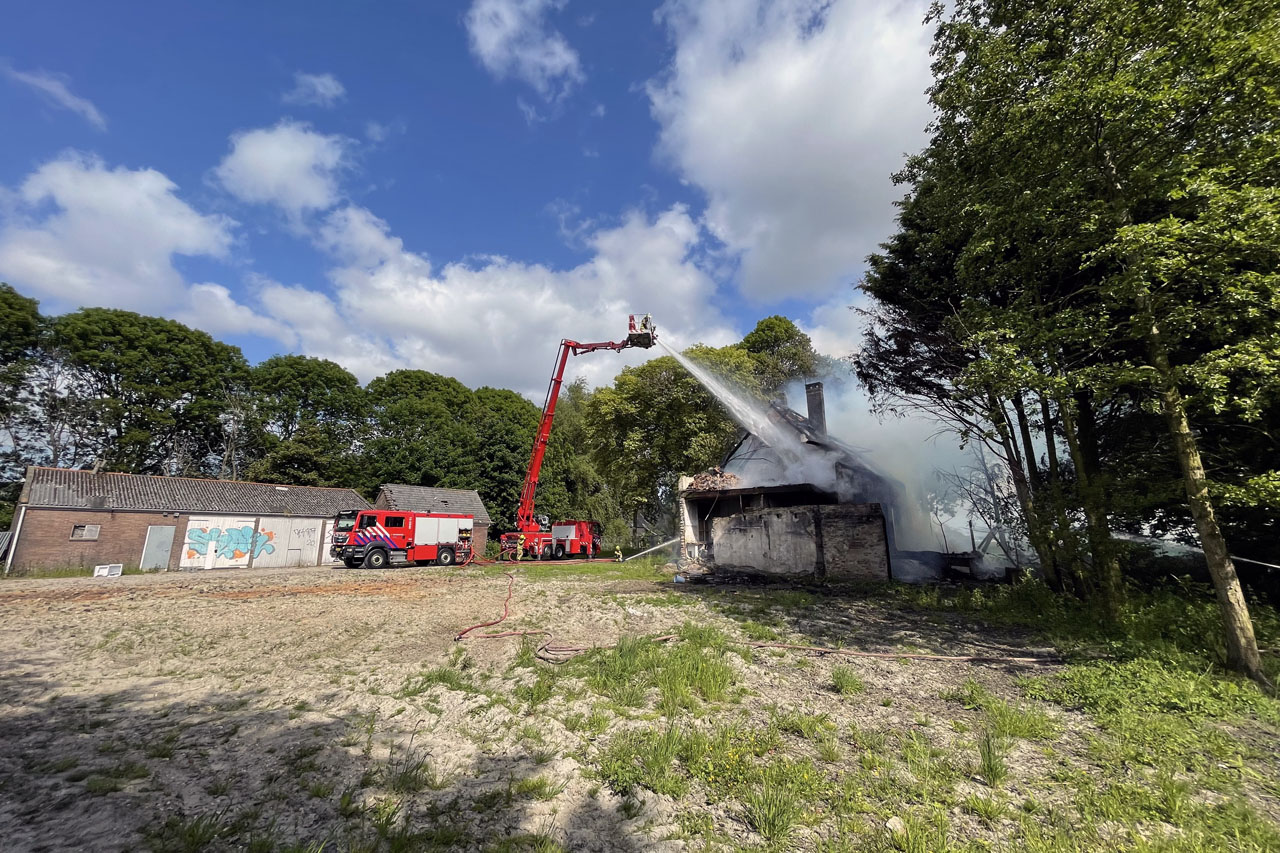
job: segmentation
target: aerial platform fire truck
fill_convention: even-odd
[[[474,518],[470,515],[377,510],[348,510],[336,515],[330,553],[333,558],[342,560],[348,568],[361,567],[379,569],[395,563],[418,565],[432,564],[446,566],[470,560]]]
[[[631,347],[650,348],[656,343],[656,328],[648,314],[638,322],[635,315],[629,315],[628,337],[618,342],[582,343],[566,339],[561,342],[543,409],[542,419],[534,443],[516,515],[516,530],[502,535],[500,539],[500,557],[508,559],[530,558],[539,559],[559,559],[567,557],[595,557],[601,548],[601,527],[597,521],[568,520],[551,523],[547,516],[535,514],[535,499],[540,471],[550,435],[565,368],[570,354],[575,356],[600,350],[619,352]]]

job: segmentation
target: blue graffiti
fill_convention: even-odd
[[[274,537],[274,532],[255,533],[252,526],[245,525],[238,528],[197,528],[188,530],[186,545],[188,557],[208,554],[211,547],[217,556],[226,559],[240,559],[252,553],[253,557],[274,553],[275,548],[271,541]]]

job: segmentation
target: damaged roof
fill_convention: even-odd
[[[142,475],[32,466],[28,468],[19,503],[34,507],[200,512],[253,515],[283,515],[305,517],[331,517],[344,510],[369,508],[368,502],[352,489],[269,484],[252,482]]]
[[[385,498],[386,508],[411,512],[470,514],[478,523],[491,524],[491,519],[477,491],[396,484],[382,484],[380,498]]]

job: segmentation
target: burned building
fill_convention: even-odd
[[[827,434],[822,382],[806,384],[807,416],[773,403],[760,430],[745,432],[717,469],[680,479],[679,511],[683,544],[687,555],[711,560],[718,569],[784,576],[811,576],[825,580],[889,579],[895,544],[895,508],[906,505],[903,485],[874,470],[856,449]]]

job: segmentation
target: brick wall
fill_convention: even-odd
[[[813,507],[820,519],[823,534],[825,573],[827,580],[887,580],[890,576],[885,520],[879,504],[836,504]]]
[[[135,569],[140,563],[149,525],[175,526],[175,541],[170,554],[169,568],[177,570],[187,523],[186,516],[163,515],[158,512],[137,512],[73,509],[44,509],[27,507],[14,553],[12,569],[82,567],[118,563]],[[100,525],[97,541],[70,540],[74,525]]]

